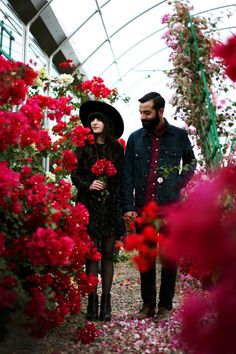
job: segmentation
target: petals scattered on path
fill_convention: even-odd
[[[98,338],[92,343],[86,345],[74,340],[78,319],[72,318],[60,327],[49,334],[43,339],[37,340],[20,336],[14,339],[14,347],[18,348],[16,352],[10,346],[10,342],[6,343],[4,354],[26,354],[30,353],[39,354],[84,354],[88,353],[99,354],[122,353],[126,354],[133,353],[182,353],[178,349],[177,336],[180,326],[177,315],[179,304],[187,288],[183,289],[183,282],[179,280],[176,287],[175,305],[175,309],[168,320],[163,320],[156,324],[152,318],[143,320],[139,320],[135,318],[142,304],[140,293],[140,288],[139,273],[135,267],[129,261],[116,263],[115,268],[114,284],[111,292],[112,302],[112,318],[111,322],[94,322],[100,333]],[[83,303],[83,309],[86,310],[86,303]],[[99,286],[99,296],[102,290]]]

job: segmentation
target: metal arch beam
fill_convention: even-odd
[[[192,16],[200,15],[208,12],[217,10],[225,8],[230,7],[236,6],[236,4],[230,4],[226,5],[213,8],[206,10],[203,11],[195,14]]]
[[[154,53],[153,53],[141,61],[136,64],[127,71],[127,72],[122,75],[121,79],[122,79],[135,68],[149,59],[154,56],[158,54],[167,49],[169,48],[167,47],[165,47],[159,50]],[[115,82],[114,81],[114,85],[116,85],[116,83],[120,81],[120,79],[118,80]]]
[[[80,29],[81,28],[99,11],[97,10],[96,10],[79,26],[63,41],[62,42],[57,48],[50,56],[49,59],[48,70],[50,73],[50,69],[52,62],[53,58],[61,49],[65,44],[69,42],[69,41]],[[78,69],[77,69],[71,74],[74,75],[77,71]],[[82,63],[78,66],[81,67]],[[102,44],[103,46],[103,43]]]
[[[51,3],[54,0],[50,0],[44,4],[36,14],[23,28],[23,46],[22,51],[23,49],[22,58],[24,63],[27,63],[27,59],[29,40],[29,31],[31,26],[35,21],[41,14]]]
[[[127,22],[117,30],[113,33],[112,32],[111,36],[107,38],[109,38],[109,40],[116,34],[128,25],[144,14],[151,10],[157,6],[158,6],[167,1],[168,0],[164,0],[159,3],[149,8],[133,18],[129,21]],[[101,46],[100,44],[93,52],[93,55]],[[91,56],[90,54],[83,62],[83,65]],[[104,7],[107,3],[105,4],[101,7],[100,8],[100,9]]]
[[[107,38],[107,40],[102,43],[85,59],[81,65],[85,64],[87,60],[101,48],[104,43],[109,42],[113,56],[114,60],[105,70],[107,70],[111,65],[116,64],[118,69],[117,61],[120,57],[116,59],[111,45],[110,38],[111,38],[128,25],[149,11],[165,2],[167,2],[167,0],[164,0],[157,4],[147,9],[136,16],[129,21],[127,22],[117,30],[110,36],[108,36],[105,24],[104,23],[101,13],[101,8],[103,8],[107,3],[111,1],[112,0],[108,0],[103,6],[99,7],[99,5],[97,4],[99,11],[101,18]],[[125,54],[130,50],[133,48],[133,47],[126,51]],[[144,40],[148,38],[150,37],[148,36],[143,39]],[[156,33],[155,31],[154,33],[150,35],[150,36]],[[97,0],[95,0],[96,2],[97,3]],[[139,43],[135,44],[138,45]],[[122,56],[124,55],[123,53]],[[119,74],[119,69],[118,72]]]
[[[131,68],[123,75],[122,74],[122,79],[130,72],[136,67],[143,63],[147,60],[159,53],[163,51],[164,50],[168,49],[167,45],[166,47],[165,47],[150,55],[141,61],[139,62]],[[236,26],[232,26],[230,27],[219,29],[216,30],[219,31],[227,29],[236,28]],[[116,80],[118,81],[114,82],[114,85],[118,82],[121,80]]]
[[[128,49],[121,54],[117,59],[118,60],[128,53],[131,50],[143,42],[157,33],[165,29],[166,28],[168,27],[166,26],[164,26],[164,27],[153,32],[137,42]],[[113,61],[108,67],[106,67],[100,75],[104,74],[106,70],[107,70],[113,65]]]
[[[126,91],[125,91],[128,96],[128,92],[138,85],[139,83],[143,82],[143,78],[141,79],[139,79],[134,83],[130,86],[126,88]],[[154,72],[159,71],[163,72],[165,70],[160,68],[167,66],[169,64],[166,64],[161,67],[158,68],[160,69],[152,70],[146,70],[150,72],[152,71]],[[159,82],[164,82],[162,81],[167,80],[167,78],[165,79],[163,79]]]
[[[113,48],[111,43],[110,38],[108,34],[106,26],[103,18],[102,13],[97,0],[95,0],[99,13],[102,24],[106,35],[107,40],[105,41],[109,43],[110,48],[113,58],[113,63],[116,65],[119,76],[121,79],[121,76],[118,65],[117,60],[114,53]]]
[[[45,11],[35,21],[31,26],[30,32],[31,32],[38,45],[45,54],[44,56],[47,58],[49,57],[51,53],[55,51],[60,43],[66,38],[66,36],[51,7],[47,7]],[[37,12],[37,10],[45,4],[46,0],[26,0],[22,1],[16,0],[6,0],[11,12],[15,13],[19,21],[25,25],[30,21]],[[61,51],[57,53],[54,57],[53,62],[56,67],[58,72],[63,72],[62,68],[59,67],[59,63],[63,62],[68,58],[72,59],[77,66],[78,64],[78,58],[73,48],[69,42],[65,44],[65,45]]]
[[[137,42],[132,46],[121,54],[117,59],[118,60],[128,53],[131,50],[140,44],[147,39],[159,32],[167,28],[167,25],[156,31],[145,37],[141,40]],[[212,11],[220,9],[225,8],[236,6],[236,4],[230,4],[228,5],[222,6],[206,10],[195,14],[194,16],[206,13]],[[115,63],[113,62],[107,66],[100,75],[102,75]],[[124,24],[124,26],[112,34],[110,38],[114,35],[125,26]],[[234,28],[236,27],[231,27],[229,28],[223,28],[226,29]],[[126,25],[133,21],[134,19],[133,20],[128,22]],[[140,15],[136,17],[136,18],[140,16]],[[219,29],[217,30],[221,30],[223,29]],[[147,12],[148,10],[144,11]]]
[[[114,36],[124,28],[131,23],[146,13],[152,10],[156,7],[162,4],[163,3],[167,2],[167,0],[164,0],[160,2],[161,3],[156,4],[142,12],[133,18],[129,21],[127,22],[112,34],[110,37],[111,39]]]

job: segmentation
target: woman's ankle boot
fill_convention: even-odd
[[[94,321],[98,320],[98,295],[96,294],[89,294],[88,298],[88,302],[86,318],[89,321]]]
[[[111,319],[111,299],[110,294],[102,294],[101,303],[100,320],[101,321],[110,321]]]

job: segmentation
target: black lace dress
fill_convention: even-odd
[[[106,152],[106,148],[105,144],[95,144],[93,147],[94,150],[92,154],[88,152],[87,147],[77,148],[76,152],[78,161],[76,169],[72,173],[71,178],[73,183],[77,188],[78,192],[77,197],[77,201],[85,205],[89,212],[89,219],[88,232],[91,237],[101,239],[111,237],[118,239],[124,235],[125,229],[122,217],[122,213],[120,195],[120,171],[123,161],[124,152],[122,147],[118,142],[117,146],[116,157],[116,163],[113,162],[117,170],[117,174],[107,178],[107,190],[109,194],[106,198],[102,198],[101,191],[90,191],[89,188],[94,179],[99,179],[91,171],[92,165],[98,160],[105,158],[109,159]]]

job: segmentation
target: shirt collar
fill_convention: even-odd
[[[165,117],[164,119],[164,125],[159,129],[162,130],[163,128],[163,131],[160,135],[156,135],[158,136],[162,135],[165,131],[169,131],[167,132],[172,133],[172,127],[168,122]],[[147,129],[143,128],[143,133],[144,131],[143,135],[146,136],[150,135],[154,135],[153,132],[149,132]]]

